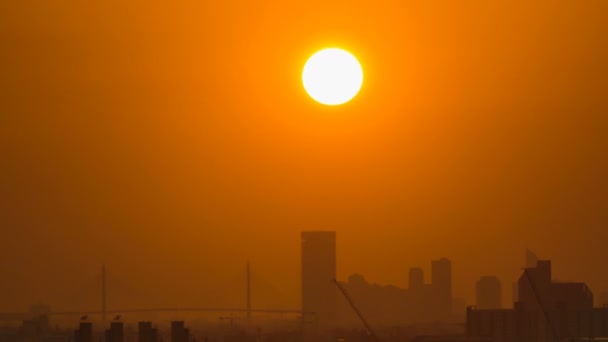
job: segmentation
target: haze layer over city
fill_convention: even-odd
[[[433,261],[450,260],[452,296],[463,310],[477,302],[477,281],[499,279],[501,308],[513,308],[513,292],[526,264],[526,249],[551,265],[540,263],[539,272],[546,283],[585,283],[593,294],[595,307],[608,286],[605,264],[608,259],[608,95],[608,1],[570,1],[368,1],[234,2],[185,0],[174,3],[136,0],[91,2],[70,1],[3,1],[0,6],[0,226],[3,232],[0,253],[0,312],[26,313],[32,305],[44,304],[56,311],[99,311],[103,264],[106,270],[106,308],[220,307],[245,308],[249,265],[250,305],[255,309],[302,310],[302,231],[335,232],[336,280],[409,289],[411,268],[421,268],[424,284],[431,284]],[[338,105],[324,105],[307,85],[305,64],[326,48],[341,48],[357,61],[353,96]]]

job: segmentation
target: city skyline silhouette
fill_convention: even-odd
[[[602,337],[603,307],[608,304],[608,180],[608,2],[604,0],[459,0],[371,0],[229,1],[204,0],[6,1],[0,3],[0,342],[61,342],[81,340],[136,342],[141,322],[142,339],[219,342],[510,342],[515,339],[560,342]]]
[[[430,283],[426,283],[421,267],[410,267],[408,288],[401,288],[391,285],[369,284],[361,274],[352,274],[345,283],[336,279],[337,259],[337,237],[334,231],[304,231],[301,235],[301,253],[302,305],[300,310],[257,309],[250,305],[251,292],[250,267],[247,263],[246,302],[239,308],[181,308],[107,309],[106,266],[101,267],[102,285],[100,311],[84,312],[54,312],[49,305],[32,305],[28,313],[0,313],[0,321],[6,322],[23,320],[23,324],[15,338],[37,341],[49,335],[51,318],[56,322],[59,316],[80,316],[79,328],[73,332],[75,342],[91,342],[98,333],[94,325],[102,325],[102,338],[110,342],[123,342],[125,338],[124,316],[132,315],[131,322],[139,314],[169,312],[199,315],[203,313],[229,313],[218,318],[231,321],[229,327],[234,327],[234,319],[241,328],[251,326],[253,321],[258,326],[269,318],[254,316],[260,314],[279,314],[282,321],[285,314],[294,314],[295,321],[302,321],[299,334],[338,327],[355,327],[363,323],[368,333],[357,338],[382,340],[372,326],[380,327],[384,336],[386,327],[415,326],[437,322],[453,329],[464,321],[463,335],[445,335],[443,339],[490,339],[495,341],[550,340],[589,338],[608,338],[608,306],[594,302],[594,296],[585,283],[557,281],[553,279],[551,261],[538,258],[531,250],[525,249],[523,271],[517,282],[517,300],[503,308],[501,302],[502,283],[496,276],[481,276],[475,285],[476,303],[465,308],[454,306],[456,299],[452,295],[452,265],[449,259],[443,257],[432,261]],[[163,330],[151,321],[138,321],[137,326],[138,341],[155,342],[162,338]],[[183,321],[172,320],[170,327],[171,342],[190,341],[190,329],[185,328]],[[260,332],[250,335],[244,329],[235,336],[221,334],[223,340],[247,341],[261,337]],[[57,325],[54,333],[58,339],[65,338],[61,333]],[[115,315],[107,330],[103,330],[108,324],[107,315]],[[134,337],[132,329],[129,334]]]

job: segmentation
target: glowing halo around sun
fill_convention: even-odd
[[[363,81],[363,72],[360,64],[356,58],[351,54],[344,50],[336,48],[329,48],[318,51],[310,57],[303,68],[302,77],[303,86],[310,97],[321,104],[334,106],[346,103],[356,96],[361,88]]]

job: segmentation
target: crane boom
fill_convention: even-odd
[[[356,305],[344,287],[335,279],[333,279],[333,281],[342,293],[347,300],[362,322],[374,340],[379,341],[381,341],[380,340],[370,325]]]
[[[545,317],[546,322],[550,325],[555,341],[558,342],[560,341],[557,330],[554,323],[553,322],[550,318],[549,314],[545,307],[543,302],[541,300],[540,295],[535,286],[526,268],[524,268],[523,271],[524,274],[528,280],[532,290],[539,305]]]

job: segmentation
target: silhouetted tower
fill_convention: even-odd
[[[247,315],[247,319],[250,320],[251,318],[251,284],[250,269],[250,265],[251,264],[247,263],[247,291],[246,295]]]
[[[324,325],[332,324],[336,317],[336,311],[338,290],[333,282],[336,277],[336,233],[332,231],[310,231],[301,233],[302,290],[302,310],[305,312],[315,312],[318,320],[319,324]]]
[[[543,304],[549,309],[549,304],[552,300],[551,285],[552,281],[551,268],[551,260],[539,260],[535,266],[536,267],[526,267],[524,274],[520,278],[518,282],[518,302],[522,308],[535,310],[539,310]]]
[[[138,325],[138,342],[157,342],[158,338],[158,334],[157,329],[153,328],[151,322],[139,322]]]
[[[189,329],[185,328],[184,322],[182,321],[172,321],[171,324],[171,342],[188,342],[189,340]]]
[[[75,332],[74,336],[75,340],[75,342],[91,342],[93,341],[92,334],[92,323],[90,322],[80,322],[79,327]]]
[[[106,330],[105,337],[105,342],[123,342],[124,340],[124,327],[122,322],[112,322],[110,326],[110,329]]]
[[[530,250],[526,248],[525,253],[525,268],[532,268],[536,267],[538,260],[538,258],[536,254]]]
[[[483,276],[476,282],[476,305],[478,309],[500,309],[502,306],[502,293],[501,282],[497,277],[493,276]]]
[[[104,328],[106,324],[106,276],[106,272],[105,263],[104,265],[103,263],[101,272],[102,278],[102,299],[101,297],[102,305],[102,321]]]
[[[556,310],[564,312],[570,310],[591,310],[593,307],[593,294],[585,283],[552,282],[551,260],[539,260],[535,268],[525,268],[523,273],[519,280],[519,307],[528,310],[538,310],[542,308],[549,312]]]
[[[432,286],[437,302],[437,308],[439,315],[443,318],[447,318],[452,312],[452,277],[451,262],[446,258],[440,258],[442,259],[432,261]]]
[[[422,269],[417,267],[415,268],[411,268],[409,271],[409,290],[413,291],[417,291],[421,290],[424,286],[424,273]]]

